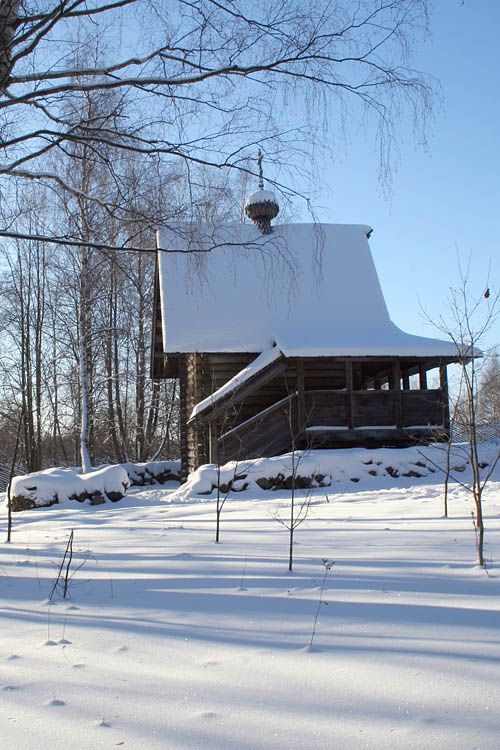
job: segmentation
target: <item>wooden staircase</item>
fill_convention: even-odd
[[[299,430],[298,407],[298,398],[297,393],[293,393],[269,407],[220,436],[218,440],[218,458],[221,463],[233,460],[261,457],[268,457],[288,451],[292,446],[293,442],[303,435]]]

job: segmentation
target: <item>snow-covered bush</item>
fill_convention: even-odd
[[[22,476],[15,477],[12,482],[11,491],[12,511],[19,511],[41,506],[48,506],[67,501],[89,502],[94,505],[110,501],[114,502],[123,498],[130,484],[128,473],[124,466],[107,466],[82,475],[77,468],[54,468]]]

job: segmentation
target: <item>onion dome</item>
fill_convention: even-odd
[[[261,151],[259,150],[258,164],[259,168],[259,189],[247,197],[244,207],[246,215],[259,227],[263,234],[269,234],[272,232],[271,221],[279,214],[279,206],[275,195],[273,191],[264,190],[262,164],[263,156]]]
[[[279,214],[279,207],[275,195],[272,191],[262,190],[257,190],[248,197],[245,202],[245,212],[250,219],[259,227],[263,234],[269,234],[272,232],[271,221]]]

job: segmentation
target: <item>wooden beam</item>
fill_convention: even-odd
[[[419,367],[419,386],[421,390],[426,390],[428,389],[427,378],[427,370],[425,364],[420,364]]]
[[[347,358],[345,365],[345,374],[346,382],[347,400],[346,404],[347,418],[347,424],[349,429],[353,429],[353,377],[352,360]]]
[[[402,428],[402,408],[401,385],[401,369],[399,360],[395,360],[393,363],[392,372],[392,389],[396,392],[395,407],[395,423],[398,428]]]
[[[442,392],[443,406],[443,425],[446,432],[449,436],[450,430],[449,396],[447,370],[447,366],[444,361],[440,361],[439,369],[440,387]]]
[[[209,462],[215,465],[218,461],[218,438],[217,421],[213,419],[209,424]]]
[[[306,419],[305,397],[304,394],[305,389],[304,382],[304,367],[303,360],[297,360],[296,369],[297,390],[298,398],[298,424],[301,429],[304,427]]]
[[[378,362],[390,364],[394,361],[396,355],[365,355],[363,356],[358,355],[350,357],[342,357],[344,356],[330,358],[324,357],[316,357],[313,359],[319,359],[323,360],[330,359],[340,361],[346,359],[350,359],[356,362],[361,362],[376,363]],[[429,362],[429,357],[407,356],[401,356],[397,357],[402,364],[411,363],[417,364],[420,361]],[[457,356],[445,356],[447,357],[435,358],[435,364],[431,365],[438,367],[438,361],[443,361],[449,364],[459,361]]]
[[[410,390],[410,377],[409,372],[406,368],[402,373],[403,385],[403,390]]]

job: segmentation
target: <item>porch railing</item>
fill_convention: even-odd
[[[332,434],[374,432],[393,431],[403,437],[406,431],[419,430],[422,434],[446,430],[446,412],[443,392],[439,389],[398,391],[380,390],[361,391],[329,390],[305,391],[302,399],[296,391],[218,437],[218,459],[223,461],[263,456],[272,456],[290,449],[294,443],[298,446],[305,445],[305,435],[316,428],[318,432],[326,433],[330,430]]]

